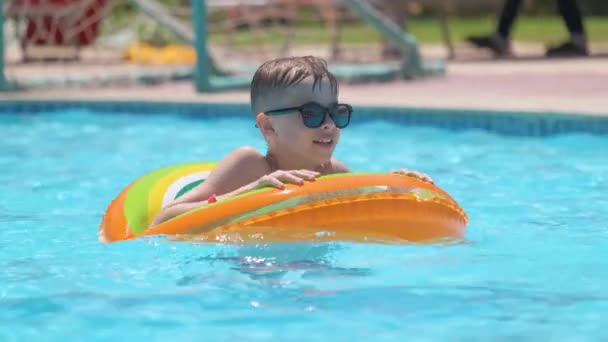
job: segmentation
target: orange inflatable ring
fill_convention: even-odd
[[[234,243],[342,240],[364,242],[421,242],[463,238],[468,218],[458,204],[444,191],[432,184],[408,176],[389,174],[353,173],[325,176],[300,186],[288,184],[284,189],[264,188],[204,205],[151,228],[147,227],[161,208],[202,182],[215,165],[211,163],[194,163],[171,166],[156,170],[140,178],[124,189],[108,207],[100,226],[100,241],[111,242],[153,235],[168,235],[175,239]]]

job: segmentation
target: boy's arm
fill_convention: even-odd
[[[180,215],[193,209],[200,207],[208,202],[208,197],[204,200],[193,202],[175,202],[164,208],[157,214],[153,220],[149,225],[149,227],[155,226],[163,222]],[[227,197],[233,196],[250,191],[255,189],[255,183],[252,182],[241,187],[229,193],[227,193],[217,197],[217,200]]]
[[[215,168],[204,182],[161,210],[153,220],[150,226],[153,226],[193,209],[201,206],[207,202],[208,198],[212,195],[220,196],[221,195],[234,195],[248,191],[252,183],[269,172],[269,168],[267,163],[263,156],[252,147],[241,147],[228,154]]]

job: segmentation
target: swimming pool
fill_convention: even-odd
[[[410,123],[385,120],[398,110],[381,109],[356,112],[352,126],[345,130],[335,155],[354,170],[377,171],[406,167],[427,172],[464,207],[471,219],[465,241],[448,245],[394,245],[339,243],[311,243],[239,246],[169,242],[158,238],[105,245],[97,241],[97,226],[108,202],[130,181],[156,167],[189,160],[216,160],[245,141],[263,150],[263,142],[242,107],[123,105],[101,105],[16,104],[0,106],[0,224],[0,340],[100,340],[142,338],[153,340],[345,340],[436,340],[507,339],[600,340],[608,337],[602,326],[608,313],[608,260],[608,136],[573,131],[605,133],[608,123],[597,118],[585,122],[572,118],[556,123],[537,117],[529,120],[516,116],[469,116],[456,119],[453,112],[404,112]],[[494,128],[503,135],[487,131]]]

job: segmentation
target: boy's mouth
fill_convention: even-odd
[[[323,139],[313,140],[313,143],[323,146],[332,146],[334,142],[334,140],[333,139],[325,138]]]

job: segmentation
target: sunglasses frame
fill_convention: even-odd
[[[266,110],[265,114],[270,115],[283,115],[290,114],[296,111],[299,113],[305,126],[312,129],[321,127],[327,118],[328,114],[336,126],[340,129],[346,128],[350,123],[353,110],[352,106],[348,104],[343,103],[339,103],[334,105],[330,108],[325,107],[315,102],[309,102],[297,107],[286,108],[267,111]],[[311,126],[307,124],[302,112],[305,108],[305,107],[311,105],[315,105],[323,109],[323,117],[319,125],[315,126]],[[345,124],[340,127],[334,119],[334,115],[335,111],[333,113],[331,109],[335,109],[341,106],[345,106],[348,110],[348,119]]]

